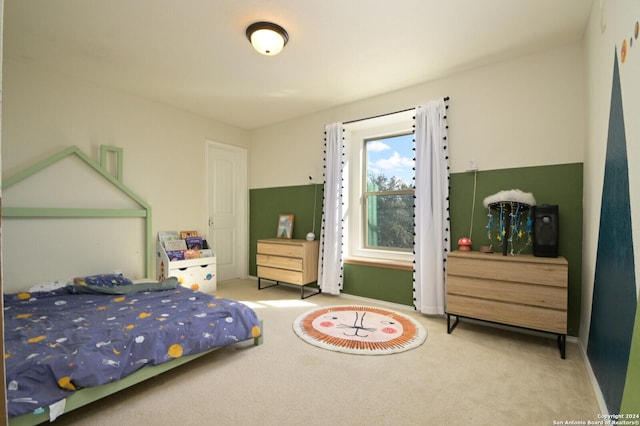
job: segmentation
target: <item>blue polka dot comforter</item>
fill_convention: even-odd
[[[69,286],[49,292],[8,294],[4,296],[5,342],[5,362],[8,409],[10,417],[32,412],[68,397],[78,389],[106,384],[121,379],[148,365],[157,365],[174,359],[260,336],[259,319],[254,311],[242,303],[179,287],[173,289],[126,294],[79,294],[76,288]]]

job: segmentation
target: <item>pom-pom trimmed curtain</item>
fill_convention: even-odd
[[[425,314],[445,315],[446,258],[450,248],[449,185],[449,176],[447,140],[446,107],[444,100],[438,100],[416,108],[415,125],[415,147],[416,151],[415,172],[415,235],[414,304],[418,311]]]
[[[343,255],[342,250],[343,244],[342,240],[343,236],[343,157],[344,153],[343,138],[343,128],[342,123],[333,123],[325,127],[325,167],[322,230],[320,236],[320,259],[318,271],[318,284],[322,292],[334,295],[340,294],[343,282]]]

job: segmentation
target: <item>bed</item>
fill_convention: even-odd
[[[180,286],[177,279],[171,277],[163,281],[131,280],[120,273],[84,275],[74,280],[50,281],[44,286],[31,286],[28,291],[7,292],[4,278],[4,338],[7,405],[10,425],[28,425],[42,423],[195,359],[221,347],[243,341],[252,341],[256,345],[262,344],[262,324],[254,311],[242,303]],[[73,146],[3,182],[3,205],[6,199],[5,189],[70,156],[76,157],[137,203],[137,208],[73,207],[60,208],[3,206],[3,226],[12,219],[24,220],[89,218],[95,220],[129,217],[142,221],[142,247],[146,248],[142,262],[143,276],[150,275],[150,260],[153,256],[150,221],[150,207],[123,185],[120,178],[110,175],[104,166],[94,162]],[[109,265],[108,259],[102,259],[103,265]],[[12,249],[5,244],[5,252]]]

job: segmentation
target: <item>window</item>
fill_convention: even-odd
[[[374,118],[345,125],[346,158],[345,163],[345,191],[344,195],[345,209],[345,251],[347,256],[365,257],[389,260],[413,261],[413,233],[414,157],[413,110],[407,112]]]
[[[363,169],[365,173],[363,185],[365,189],[362,196],[364,240],[364,248],[371,249],[408,251],[413,248],[413,197],[414,193],[413,184],[414,173],[413,146],[413,133],[394,136],[377,138],[364,141],[364,157],[365,163]]]

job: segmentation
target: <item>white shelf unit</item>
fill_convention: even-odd
[[[172,261],[169,258],[161,241],[157,240],[156,277],[158,281],[171,277],[176,277],[181,286],[208,293],[213,293],[217,290],[216,261],[215,251],[211,250],[213,255],[209,257]]]

